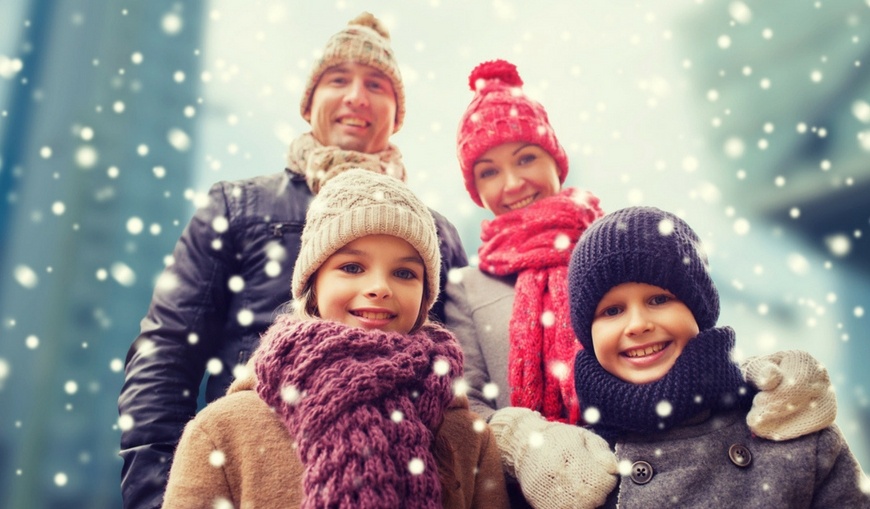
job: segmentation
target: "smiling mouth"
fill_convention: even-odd
[[[523,208],[531,204],[537,198],[538,194],[534,194],[522,200],[506,205],[507,208],[511,210],[515,210]]]
[[[349,126],[354,127],[367,127],[369,123],[362,119],[353,117],[347,117],[339,119],[340,124]]]
[[[379,312],[357,311],[351,311],[351,314],[360,318],[371,320],[381,320],[390,319],[396,316],[395,314],[386,312]]]
[[[638,358],[648,356],[659,352],[668,346],[669,343],[658,343],[647,347],[630,350],[624,352],[623,355],[630,358]]]

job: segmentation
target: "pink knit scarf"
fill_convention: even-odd
[[[303,321],[285,315],[278,318],[265,334],[255,357],[255,369],[258,380],[256,389],[261,398],[274,409],[294,439],[305,470],[302,481],[305,498],[302,508],[393,508],[398,507],[431,508],[441,507],[441,487],[437,464],[432,452],[435,434],[453,397],[452,381],[462,375],[462,355],[454,336],[441,327],[427,326],[410,335],[349,327],[335,322],[321,320]]]
[[[481,238],[483,243],[479,250],[480,270],[498,276],[516,274],[515,297],[509,328],[510,338],[508,381],[511,387],[511,404],[539,411],[546,419],[575,423],[580,421],[578,401],[575,392],[573,374],[573,359],[580,346],[571,328],[567,294],[567,266],[572,250],[580,236],[591,223],[603,215],[598,198],[588,192],[567,188],[557,195],[539,201],[527,207],[501,215],[483,224]]]

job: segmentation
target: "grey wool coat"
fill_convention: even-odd
[[[464,364],[465,379],[469,385],[468,394],[470,408],[488,421],[495,410],[511,406],[510,388],[507,375],[509,348],[509,323],[513,310],[516,276],[495,277],[470,266],[454,270],[448,279],[445,304],[445,326],[458,338],[465,357]],[[497,395],[493,400],[484,396],[484,387],[491,382],[499,389]]]
[[[667,507],[698,508],[870,508],[870,487],[866,476],[836,426],[792,440],[775,442],[753,436],[746,424],[746,412],[734,411],[720,414],[702,421],[657,434],[618,439],[615,444],[615,452],[622,466],[632,467],[623,474],[606,507],[633,508]]]

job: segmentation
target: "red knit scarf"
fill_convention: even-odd
[[[510,341],[508,379],[511,389],[511,405],[538,410],[548,420],[576,423],[580,421],[580,410],[574,387],[573,362],[575,354],[581,347],[571,328],[567,290],[567,266],[572,251],[579,237],[592,222],[603,215],[598,198],[588,192],[567,188],[557,195],[538,201],[527,207],[501,215],[483,224],[481,238],[483,243],[479,250],[480,270],[498,276],[517,274],[514,303],[509,327]]]
[[[300,459],[305,467],[302,481],[305,497],[302,509],[339,507],[372,508],[400,507],[433,509],[441,506],[441,488],[438,466],[432,451],[435,434],[453,397],[452,381],[462,375],[462,354],[454,336],[439,326],[426,326],[410,335],[349,327],[336,322],[321,320],[300,321],[283,314],[267,331],[255,356],[258,394],[278,415],[295,441]]]

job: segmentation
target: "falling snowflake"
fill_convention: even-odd
[[[493,400],[497,398],[499,394],[499,388],[497,384],[491,382],[484,385],[482,389],[483,396],[487,399]]]
[[[283,401],[289,404],[294,405],[298,403],[302,397],[301,393],[295,385],[291,384],[287,384],[281,388],[280,394]]]
[[[208,460],[210,465],[216,468],[220,468],[225,464],[226,460],[226,456],[224,452],[219,450],[213,450],[209,455]]]
[[[216,358],[212,358],[207,361],[206,367],[206,371],[211,375],[216,375],[220,374],[223,370],[223,363],[220,359]]]
[[[656,406],[656,413],[661,417],[667,417],[671,415],[673,408],[671,403],[665,400],[661,400]]]
[[[408,464],[408,468],[409,472],[413,475],[420,475],[424,473],[425,469],[425,464],[423,460],[419,458],[412,458]]]
[[[436,375],[440,376],[444,376],[450,373],[450,364],[446,359],[440,358],[433,363],[433,371]]]
[[[583,414],[583,418],[586,423],[594,425],[600,421],[601,415],[599,409],[595,407],[589,407],[584,410]]]

